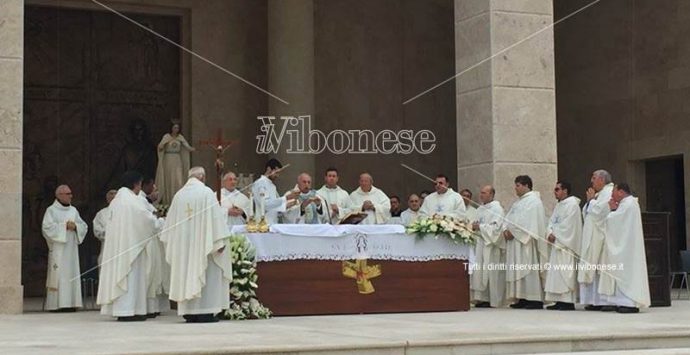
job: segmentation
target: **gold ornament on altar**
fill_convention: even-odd
[[[344,277],[355,279],[360,294],[370,294],[375,292],[372,282],[369,280],[381,275],[381,265],[375,265],[369,266],[366,259],[359,259],[353,262],[349,261],[343,261],[342,266],[342,273]]]
[[[258,232],[263,233],[267,233],[269,230],[269,226],[265,218],[265,216],[262,216],[260,221],[258,224]]]
[[[257,233],[259,229],[259,227],[255,220],[254,216],[249,216],[247,222],[246,227],[246,231],[249,233]]]

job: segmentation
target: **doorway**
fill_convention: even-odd
[[[53,203],[55,187],[60,184],[69,184],[74,194],[73,204],[91,228],[79,250],[82,273],[95,265],[100,245],[91,232],[92,221],[97,211],[105,206],[105,193],[109,189],[118,187],[120,174],[133,168],[147,175],[154,174],[157,160],[155,148],[157,141],[170,127],[170,120],[180,118],[180,49],[159,40],[153,35],[109,12],[46,6],[25,6],[23,174],[22,279],[26,297],[44,295],[47,257],[47,247],[41,233],[41,221],[46,208]],[[178,43],[181,36],[181,16],[126,13],[131,18]],[[96,277],[93,271],[87,277]]]
[[[646,186],[647,212],[670,212],[669,230],[670,234],[669,247],[671,268],[676,271],[680,266],[679,250],[687,250],[686,235],[686,213],[685,208],[684,165],[682,156],[673,156],[645,161]]]

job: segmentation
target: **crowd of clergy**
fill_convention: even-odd
[[[359,187],[350,194],[339,186],[338,169],[330,168],[325,171],[323,187],[313,190],[311,176],[306,173],[299,174],[294,188],[281,195],[273,182],[281,176],[283,166],[277,159],[269,159],[262,176],[244,189],[237,188],[238,178],[230,171],[223,176],[219,204],[215,192],[205,185],[206,173],[202,167],[193,167],[187,173],[188,180],[173,196],[165,217],[158,211],[156,182],[132,171],[123,174],[121,189],[106,192],[107,207],[98,212],[93,222],[93,233],[101,242],[97,301],[102,314],[124,321],[144,321],[170,309],[171,300],[175,302],[178,314],[190,323],[216,322],[220,313],[229,307],[229,290],[232,274],[227,237],[232,227],[243,224],[256,213],[265,217],[268,224],[282,223],[297,224],[337,223],[351,213],[364,213],[363,224],[396,224],[409,225],[420,218],[441,215],[467,222],[476,235],[475,262],[470,265],[470,297],[475,307],[488,308],[509,306],[516,309],[543,309],[545,302],[549,310],[574,310],[576,302],[585,305],[584,310],[635,313],[650,304],[640,208],[627,183],[614,184],[610,174],[604,170],[594,171],[583,206],[566,181],[558,181],[553,189],[557,203],[549,219],[529,175],[517,176],[513,182],[517,199],[506,213],[495,197],[496,190],[488,184],[479,190],[479,203],[472,200],[472,192],[466,189],[459,193],[451,189],[447,176],[439,175],[434,179],[435,191],[409,195],[405,211],[400,208],[400,197],[387,195],[374,185],[374,178],[366,172],[359,175]],[[45,212],[42,228],[49,250],[46,309],[55,312],[71,312],[82,307],[78,246],[85,238],[88,228],[71,202],[73,193],[66,184],[56,189],[56,200]]]

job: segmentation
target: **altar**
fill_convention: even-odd
[[[454,243],[442,237],[437,239],[432,236],[421,239],[413,235],[406,234],[403,226],[397,225],[272,225],[268,233],[247,233],[244,226],[234,226],[232,234],[244,234],[256,248],[257,270],[259,278],[258,299],[277,316],[295,315],[343,314],[412,312],[447,311],[469,311],[469,281],[467,264],[474,260],[473,247]]]

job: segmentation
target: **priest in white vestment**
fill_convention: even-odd
[[[546,224],[545,211],[539,193],[532,190],[532,179],[528,176],[522,175],[515,178],[515,191],[519,198],[511,207],[505,218],[503,235],[506,240],[506,294],[507,300],[515,303],[511,304],[510,308],[533,309],[543,309],[543,292],[541,272],[544,263],[548,260],[548,247],[545,240]]]
[[[420,211],[421,205],[421,198],[416,194],[412,194],[408,197],[407,204],[408,208],[401,213],[401,222],[403,226],[408,226],[415,222],[419,218],[420,214],[419,209]]]
[[[564,181],[558,181],[554,189],[554,194],[558,202],[554,209],[547,228],[547,239],[551,246],[551,250],[549,259],[550,269],[546,270],[546,279],[544,288],[546,302],[556,302],[546,308],[550,310],[574,310],[579,288],[577,281],[577,272],[576,267],[579,250],[581,244],[582,228],[582,219],[580,207],[580,200],[576,197],[571,195],[571,184]]]
[[[436,215],[451,217],[458,220],[464,220],[466,217],[466,211],[465,204],[461,195],[450,188],[448,178],[444,175],[438,175],[435,180],[435,187],[436,191],[425,198],[421,207],[420,211],[422,215],[430,217]]]
[[[99,266],[101,263],[104,244],[105,230],[108,222],[110,218],[109,207],[111,202],[117,193],[117,190],[109,190],[106,194],[106,201],[107,205],[97,213],[93,221],[93,230],[94,236],[100,241],[101,246],[97,261]]]
[[[221,190],[221,206],[227,218],[226,223],[229,231],[234,225],[242,225],[246,224],[247,218],[252,215],[252,203],[246,195],[236,188],[238,181],[236,174],[233,172],[228,172],[223,177],[223,187]]]
[[[350,195],[354,210],[364,212],[368,216],[360,223],[365,224],[384,224],[390,219],[390,199],[383,191],[373,186],[373,177],[368,173],[362,173],[359,178],[359,187],[354,191]]]
[[[297,190],[299,194],[296,199],[298,204],[288,209],[284,214],[284,222],[290,224],[322,224],[330,222],[326,206],[321,197],[317,194],[316,190],[311,189],[312,183],[311,177],[308,173],[303,173],[298,176],[295,189],[284,193],[287,197],[292,191]]]
[[[227,219],[212,190],[205,185],[205,170],[199,166],[190,169],[188,181],[175,195],[166,218],[166,223],[160,238],[165,245],[166,259],[171,267],[170,299],[177,302],[178,315],[182,315],[188,323],[216,322],[218,313],[229,308],[229,285],[232,278],[232,267],[228,240]]]
[[[157,217],[153,215],[140,194],[144,176],[136,172],[131,171],[124,174],[123,179],[123,187],[119,189],[110,206],[110,219],[106,227],[104,251],[100,272],[97,302],[101,307],[101,314],[117,317],[118,321],[145,321],[148,313],[148,294],[149,285],[147,279],[148,258],[146,251],[147,246],[155,237],[156,226],[160,223]]]
[[[337,168],[331,167],[326,170],[324,179],[326,183],[317,191],[317,195],[323,199],[330,213],[329,223],[336,224],[348,214],[354,210],[349,194],[338,185],[339,178]]]
[[[605,236],[605,221],[610,209],[608,203],[612,195],[613,187],[611,175],[606,170],[597,170],[591,175],[591,187],[586,191],[587,201],[582,212],[584,221],[580,253],[580,263],[577,278],[580,289],[580,303],[586,305],[585,310],[598,311],[607,304],[598,292],[600,273],[595,267],[601,263],[601,253],[603,248]]]
[[[599,292],[605,298],[608,305],[615,306],[618,313],[638,313],[640,308],[647,308],[651,304],[648,280],[647,265],[640,208],[637,198],[631,195],[630,187],[624,183],[618,183],[614,189],[609,205],[611,211],[606,218],[606,235],[602,258],[604,264],[617,267],[602,272],[600,277]]]
[[[270,225],[279,223],[279,215],[285,212],[289,208],[297,204],[295,198],[299,195],[299,191],[291,191],[288,195],[281,197],[278,193],[275,185],[274,180],[278,178],[283,165],[276,159],[272,158],[265,164],[265,173],[252,184],[252,193],[255,207],[255,211],[258,215],[258,217],[265,216],[266,222]]]
[[[88,231],[88,226],[81,218],[76,208],[71,205],[72,197],[72,192],[68,185],[60,185],[55,192],[56,199],[52,205],[47,208],[42,223],[42,233],[47,243],[49,249],[46,288],[45,310],[60,312],[72,312],[83,306],[81,288],[81,276],[78,251],[78,245],[82,243]]]
[[[505,296],[506,282],[504,266],[505,262],[506,242],[502,235],[502,230],[504,211],[499,201],[494,200],[495,196],[495,189],[490,184],[481,188],[479,197],[482,204],[477,210],[477,218],[473,225],[473,229],[479,237],[475,246],[475,263],[470,281],[471,299],[477,308],[501,307],[506,303]]]
[[[165,261],[164,252],[164,247],[159,238],[159,234],[164,223],[163,219],[159,218],[156,223],[152,238],[147,243],[145,251],[146,255],[147,306],[147,317],[154,318],[162,312],[169,310],[170,306],[168,298],[169,278],[169,267]],[[158,214],[157,208],[152,203],[154,201],[148,197],[155,194],[156,186],[153,182],[153,178],[145,178],[139,196],[149,212],[156,217]]]
[[[472,200],[473,194],[469,189],[464,189],[460,191],[460,195],[463,197],[463,201],[465,205],[466,213],[466,219],[471,223],[477,222],[478,218],[477,209],[472,205],[476,203]]]

